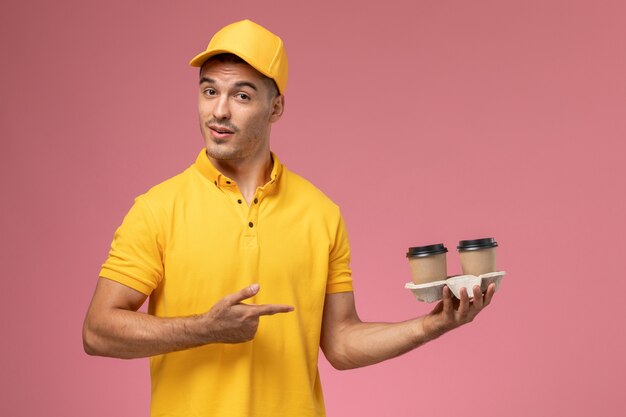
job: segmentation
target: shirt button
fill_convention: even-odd
[[[226,184],[231,184],[231,181],[226,181]]]
[[[254,201],[255,204],[259,203],[258,202],[258,198],[255,198]]]
[[[249,222],[248,225],[251,229],[254,225],[253,222]]]
[[[240,204],[242,204],[242,200],[240,199],[239,199],[236,201]]]

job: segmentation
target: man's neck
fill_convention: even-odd
[[[269,182],[271,173],[273,168],[273,160],[269,152],[266,158],[244,162],[240,161],[216,160],[209,158],[215,167],[224,175],[235,181],[244,198],[248,204],[254,197],[257,188],[262,186]]]

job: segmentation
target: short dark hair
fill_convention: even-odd
[[[209,58],[204,62],[200,68],[200,75],[204,66],[208,62],[214,60],[225,63],[242,64],[250,65],[253,68],[250,64],[240,57],[234,54],[230,53],[222,53],[213,56]],[[264,75],[259,72],[269,87],[270,93],[270,98],[273,98],[279,95],[279,90],[274,80]]]

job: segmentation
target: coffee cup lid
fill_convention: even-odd
[[[460,241],[457,247],[458,250],[466,250],[464,251],[491,248],[499,246],[494,238],[480,238],[482,239],[462,240]]]
[[[438,254],[445,253],[449,250],[442,244],[434,244],[432,245],[421,246],[415,247],[410,247],[408,250],[407,255],[406,253],[407,258],[418,257],[423,257]]]

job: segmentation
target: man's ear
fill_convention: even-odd
[[[285,104],[284,95],[281,94],[273,98],[271,103],[272,107],[272,111],[270,115],[270,122],[273,123],[280,119],[284,111]]]

